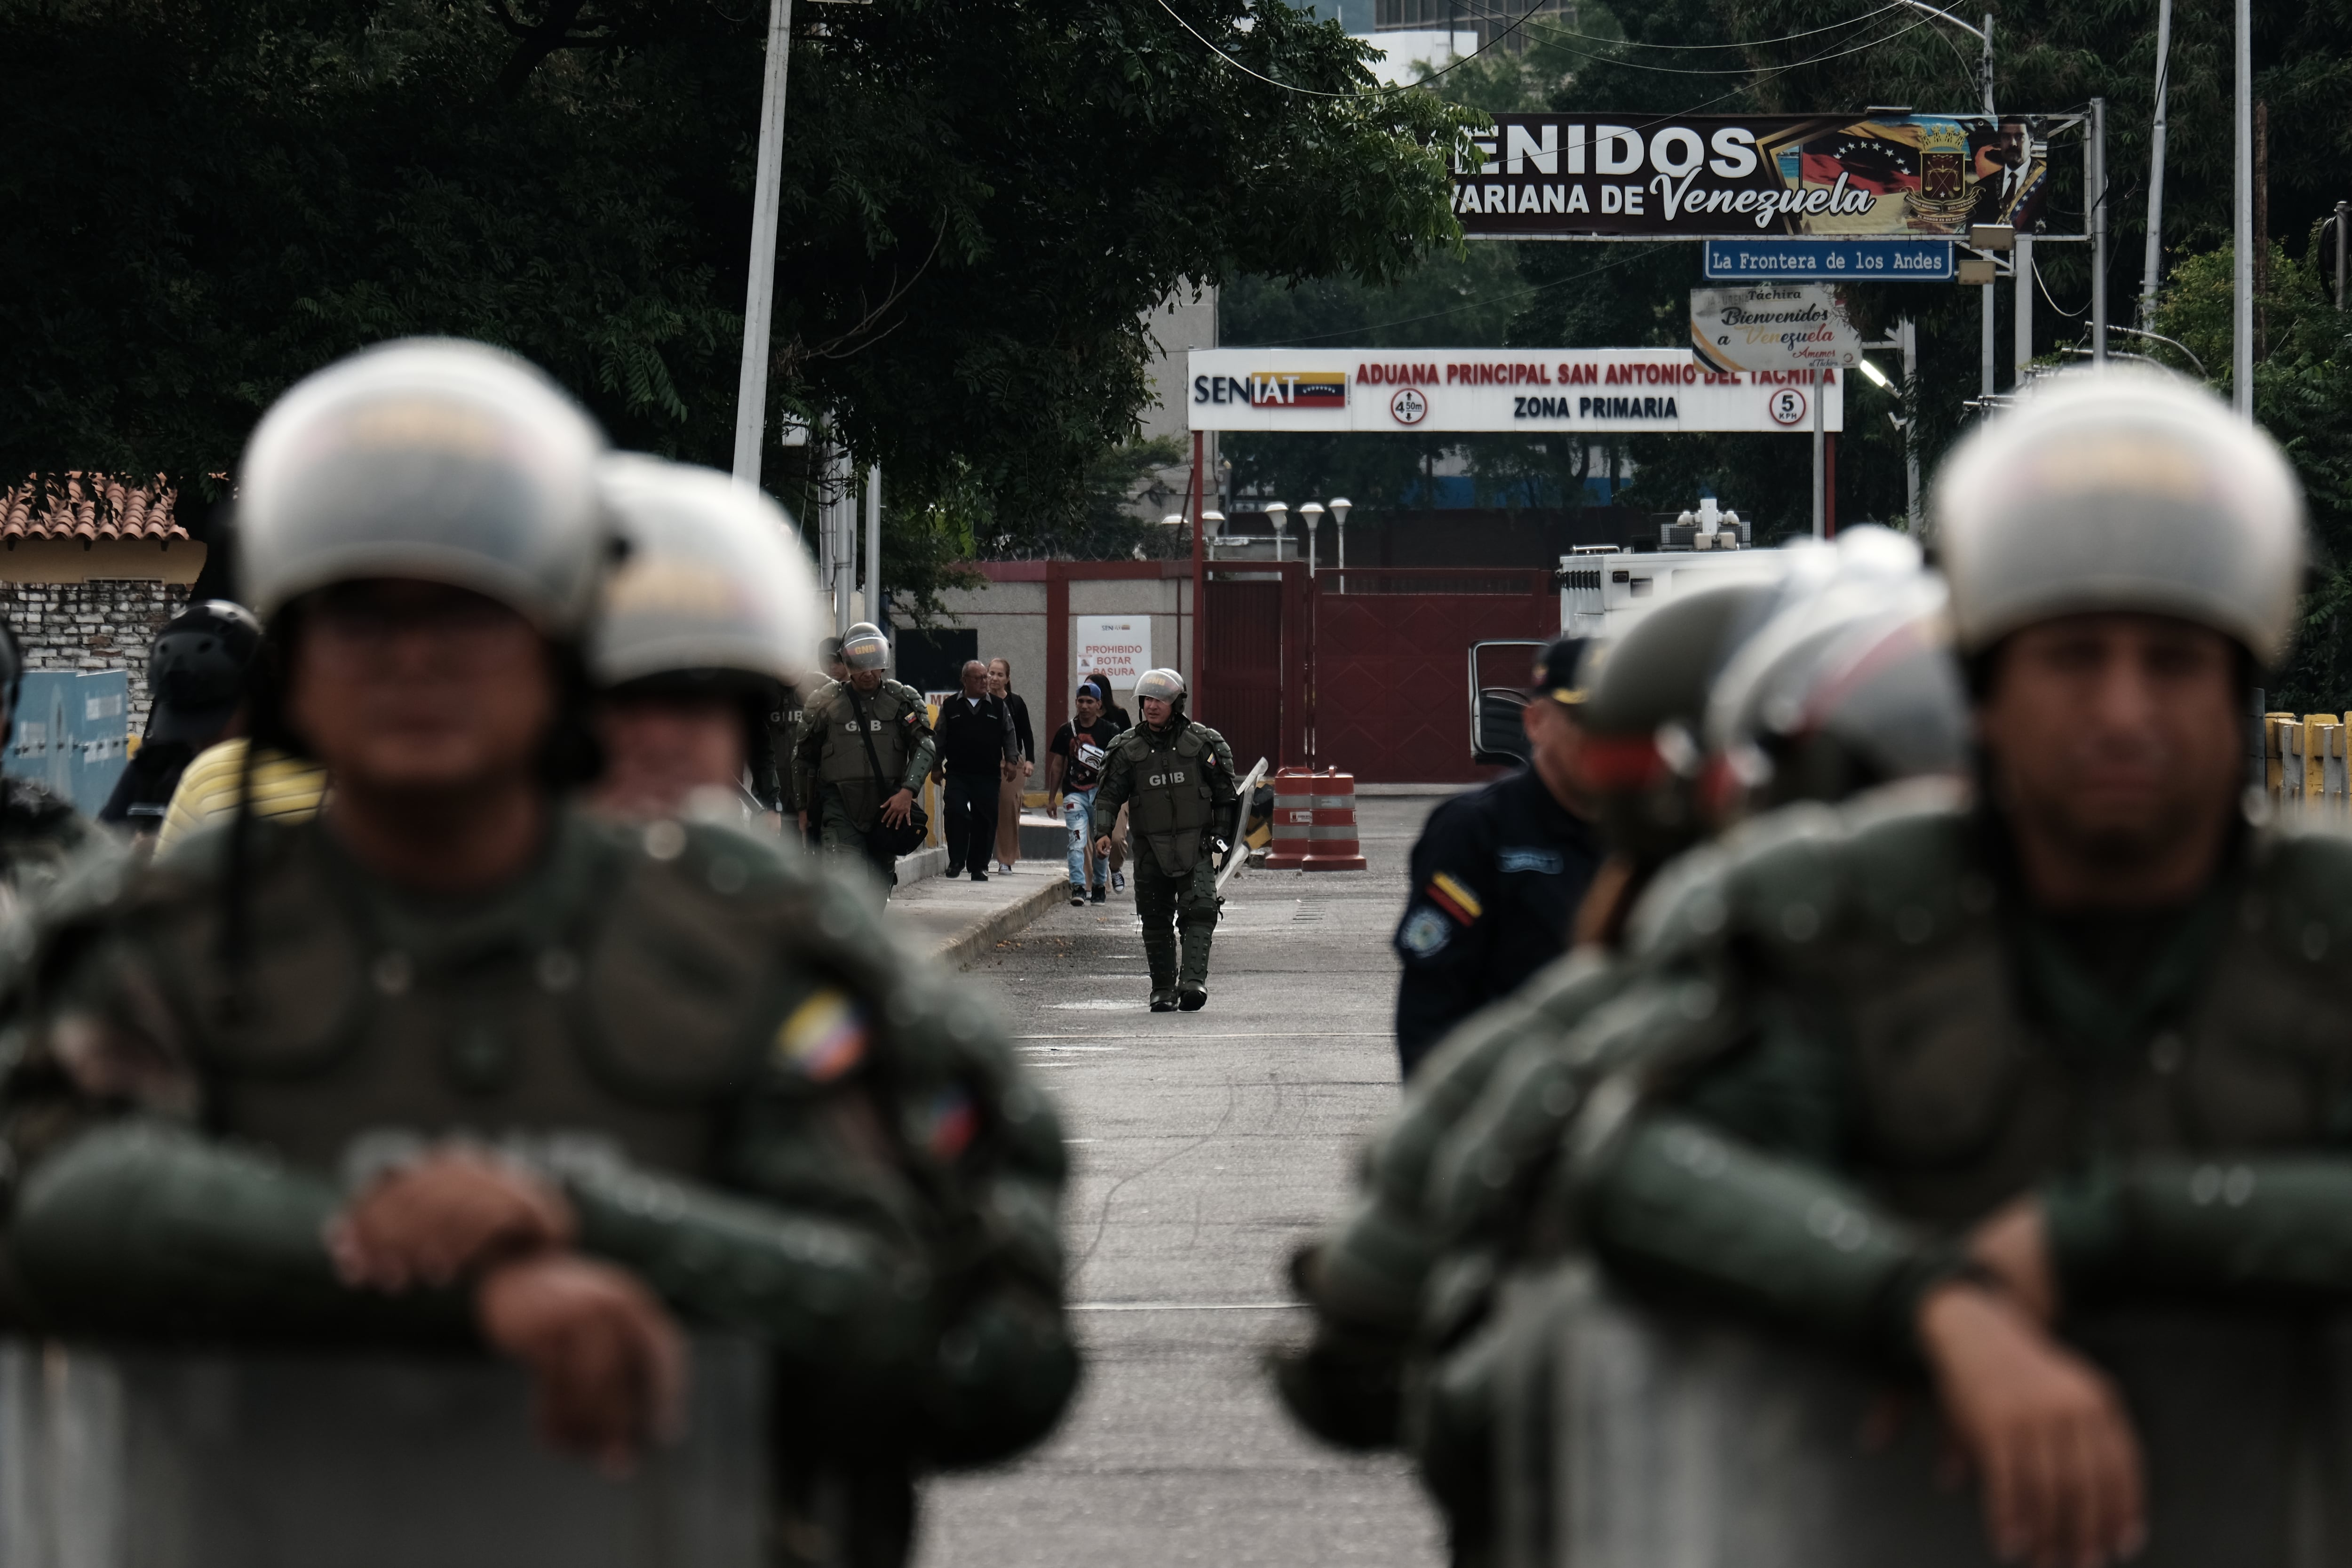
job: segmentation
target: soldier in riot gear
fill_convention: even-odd
[[[182,775],[194,757],[232,731],[242,705],[247,668],[261,641],[261,626],[249,611],[231,601],[214,599],[194,605],[174,617],[156,637],[149,655],[148,681],[151,707],[142,743],[97,819],[146,837],[156,833]]]
[[[1151,1011],[1197,1010],[1205,1005],[1210,952],[1220,904],[1214,879],[1237,802],[1231,748],[1216,731],[1190,720],[1184,711],[1185,682],[1176,670],[1158,668],[1140,676],[1135,689],[1142,720],[1112,743],[1092,810],[1097,855],[1107,857],[1120,806],[1129,805],[1132,835],[1143,845],[1136,858],[1136,898],[1151,978]]]
[[[1670,602],[1585,665],[1588,784],[1610,829],[1612,860],[1579,921],[1580,945],[1510,1002],[1489,1008],[1453,1033],[1371,1150],[1363,1203],[1332,1238],[1303,1255],[1297,1272],[1318,1315],[1317,1341],[1276,1364],[1284,1398],[1309,1428],[1345,1447],[1384,1446],[1397,1440],[1408,1363],[1434,1362],[1415,1436],[1426,1475],[1450,1514],[1458,1561],[1476,1561],[1492,1547],[1492,1476],[1477,1405],[1478,1346],[1448,1355],[1490,1309],[1498,1258],[1520,1244],[1513,1234],[1530,1180],[1558,1145],[1563,1041],[1633,976],[1618,957],[1628,911],[1667,861],[1744,812],[1923,774],[1953,773],[1962,763],[1967,718],[1955,664],[1939,635],[1943,589],[1907,542],[1857,528],[1833,550],[1796,549],[1780,581],[1711,589]],[[1779,728],[1758,734],[1763,713]]]
[[[1935,489],[1938,532],[1980,745],[1977,790],[1906,790],[1768,816],[1660,883],[1636,925],[1642,978],[1565,1048],[1624,1065],[1585,1093],[1566,1138],[1566,1211],[1615,1273],[1922,1368],[1981,1485],[1987,1535],[2002,1558],[2093,1563],[2165,1545],[2166,1484],[2261,1438],[2253,1408],[2144,1444],[2134,1417],[2160,1373],[2101,1329],[2116,1313],[2257,1315],[2289,1334],[2299,1305],[2352,1298],[2352,1254],[2341,1243],[2352,1182],[2340,1111],[2352,1067],[2352,1026],[2334,952],[2347,924],[2352,840],[2330,826],[2252,821],[2241,811],[2242,693],[2286,649],[2303,558],[2302,498],[2278,449],[2198,388],[2146,372],[2070,374],[1982,426],[1952,458]]]
[[[898,883],[888,831],[908,826],[936,753],[927,703],[922,694],[886,675],[890,655],[888,641],[872,623],[857,623],[843,637],[842,655],[848,676],[820,689],[809,699],[793,753],[793,791],[803,832],[816,825],[826,854],[856,858],[870,868],[886,890]]]
[[[1056,1207],[1064,1164],[1052,1111],[984,1014],[899,952],[856,893],[764,838],[700,821],[610,824],[566,805],[593,757],[583,646],[613,552],[595,427],[568,396],[520,360],[478,345],[424,340],[362,352],[297,384],[258,426],[239,473],[241,575],[269,630],[254,733],[327,763],[337,785],[320,816],[294,825],[240,814],[125,879],[110,868],[60,892],[11,980],[0,1122],[14,1192],[5,1223],[5,1310],[35,1331],[370,1348],[473,1347],[513,1358],[530,1373],[547,1440],[608,1463],[623,1462],[675,1424],[681,1321],[753,1337],[766,1347],[785,1419],[772,1432],[778,1560],[891,1563],[906,1555],[916,1468],[994,1458],[1037,1436],[1068,1396],[1076,1360],[1062,1320]]]
[[[821,611],[805,554],[791,541],[789,518],[757,490],[716,471],[627,454],[605,459],[604,489],[630,550],[610,581],[588,656],[600,690],[597,726],[605,763],[595,797],[600,807],[622,816],[676,816],[695,797],[703,805],[744,807],[756,816],[773,809],[775,772],[770,725],[789,683],[803,677],[803,658]]]

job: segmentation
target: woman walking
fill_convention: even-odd
[[[1019,820],[1026,780],[1034,770],[1036,751],[1033,728],[1024,700],[1012,690],[1012,670],[1008,660],[999,657],[989,663],[989,691],[1002,700],[1009,711],[1019,746],[1020,761],[1007,763],[999,804],[996,856],[1000,870],[1010,872],[1020,857]]]

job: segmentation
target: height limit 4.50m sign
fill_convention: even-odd
[[[1454,172],[1454,211],[1466,235],[1475,237],[1728,237],[1775,235],[1898,238],[1960,236],[1972,225],[2002,224],[2030,231],[2047,205],[2049,136],[2074,117],[1622,116],[1505,113],[1476,143],[1477,155]]]

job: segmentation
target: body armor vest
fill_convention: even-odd
[[[1777,989],[1803,1015],[1801,1024],[1848,1052],[1857,1172],[1895,1211],[1938,1226],[1962,1227],[2042,1180],[2095,1154],[2256,1152],[2320,1146],[2352,1137],[2352,1003],[2329,956],[2352,949],[2352,841],[2334,833],[2257,834],[2211,893],[2213,919],[2174,958],[2186,965],[2170,1005],[2102,1043],[2066,1028],[2033,994],[2028,943],[2056,941],[1995,893],[1982,824],[1958,809],[1899,816],[1826,842],[1796,836],[1745,866],[1732,901],[1748,908],[1738,921],[1776,948]]]
[[[1139,731],[1125,751],[1133,771],[1129,809],[1131,828],[1150,845],[1161,871],[1171,878],[1189,874],[1201,857],[1202,835],[1213,821],[1206,763],[1212,748],[1196,726],[1187,723],[1171,738],[1155,736],[1147,729]]]
[[[881,802],[898,787],[911,752],[905,717],[920,700],[908,687],[886,680],[872,694],[857,694],[856,701],[865,710],[866,727],[887,787],[877,786],[847,686],[842,685],[817,710],[826,736],[818,771],[820,788],[831,788],[840,797],[854,828],[864,834],[876,826]]]
[[[387,897],[344,864],[312,824],[283,831],[251,867],[242,1016],[228,1013],[215,900],[201,905],[163,953],[170,985],[184,995],[214,1130],[265,1146],[293,1163],[328,1172],[358,1154],[354,1139],[411,1130],[431,1136],[463,1128],[488,1139],[585,1138],[647,1168],[706,1181],[726,1177],[711,1166],[725,1105],[760,1069],[781,1016],[824,984],[815,973],[782,976],[774,958],[795,940],[746,901],[741,919],[714,919],[711,900],[674,873],[572,817],[527,887],[488,909],[440,913]]]

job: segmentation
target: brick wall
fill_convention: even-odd
[[[26,655],[28,670],[126,670],[129,676],[131,735],[142,733],[148,710],[147,659],[152,638],[186,605],[189,586],[146,579],[101,579],[78,583],[0,583],[0,607]]]

